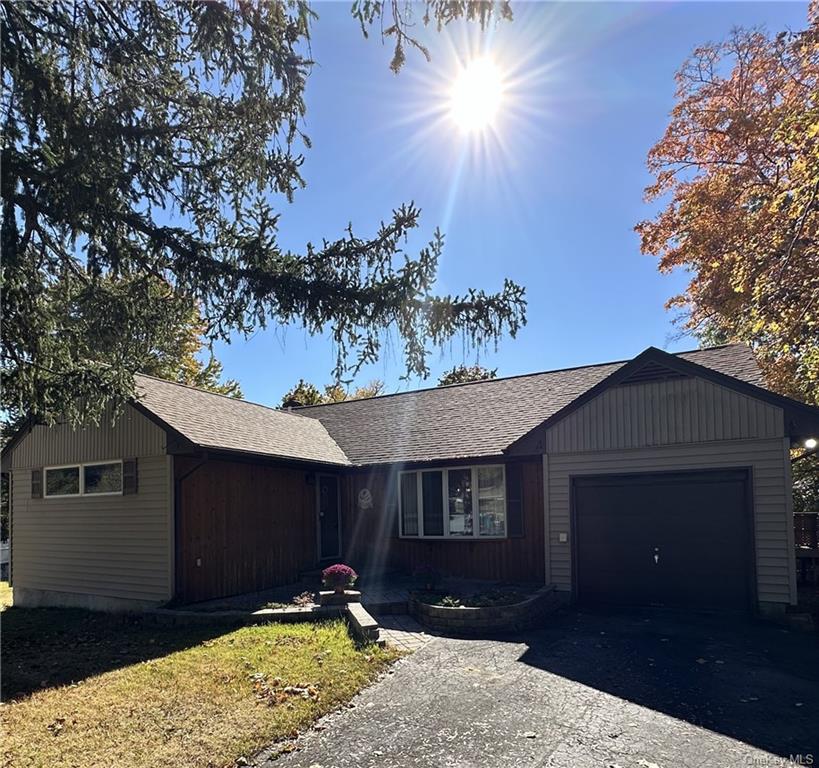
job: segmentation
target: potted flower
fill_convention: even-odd
[[[322,571],[322,582],[325,587],[333,589],[337,594],[344,594],[346,587],[352,587],[359,575],[349,566],[344,564],[336,564],[330,566]]]
[[[427,564],[417,567],[413,573],[413,577],[421,589],[430,592],[435,590],[440,581],[440,573],[432,566]]]

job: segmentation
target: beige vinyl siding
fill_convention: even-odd
[[[119,458],[155,456],[165,455],[166,449],[166,436],[164,431],[131,406],[127,406],[115,423],[110,409],[102,418],[99,425],[75,429],[67,424],[57,424],[51,427],[37,425],[14,447],[11,458],[11,468],[36,468]]]
[[[116,424],[76,430],[64,425],[37,427],[15,447],[12,457],[12,576],[15,589],[88,596],[154,603],[166,602],[173,593],[173,554],[172,457],[165,455],[165,432],[129,406]],[[136,494],[31,499],[31,471],[38,467],[137,457],[138,487]]]
[[[780,603],[796,602],[795,576],[790,527],[792,523],[788,510],[791,490],[788,484],[789,457],[787,440],[782,438],[694,443],[647,448],[571,453],[553,453],[548,456],[548,476],[549,558],[552,582],[561,590],[571,590],[571,562],[570,479],[574,475],[662,472],[716,468],[748,467],[752,469],[754,513],[755,551],[758,600]],[[560,533],[566,534],[567,542],[560,542]]]
[[[627,385],[608,389],[545,431],[545,451],[550,454],[567,452],[612,450],[662,445],[760,438],[782,438],[784,434],[784,418],[782,409],[700,378],[681,378],[666,381]]]

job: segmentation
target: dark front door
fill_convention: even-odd
[[[320,475],[318,479],[318,521],[319,543],[319,558],[322,560],[339,557],[340,553],[340,525],[338,481],[338,477],[327,475]]]
[[[575,576],[578,601],[741,611],[749,609],[752,567],[751,518],[745,470],[575,478],[573,485],[575,524]]]

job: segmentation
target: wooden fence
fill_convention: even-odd
[[[797,582],[801,585],[817,585],[819,581],[819,515],[811,513],[796,513],[794,517],[794,539],[796,548],[797,570]]]

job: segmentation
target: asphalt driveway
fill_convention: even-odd
[[[819,762],[819,651],[815,637],[760,624],[727,624],[716,620],[633,613],[629,615],[569,612],[552,617],[551,627],[516,637],[490,640],[436,639],[396,665],[393,672],[357,697],[352,708],[330,715],[297,741],[297,750],[276,759],[276,768],[300,766],[315,768],[418,766],[450,767],[485,766],[552,766],[610,768],[761,767],[786,765],[789,757],[813,755]]]

